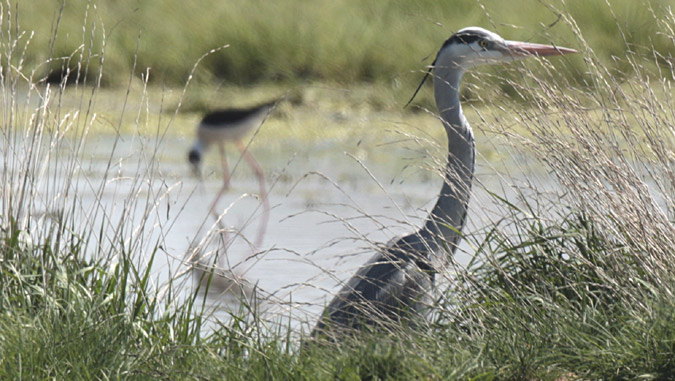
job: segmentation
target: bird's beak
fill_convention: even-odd
[[[509,41],[505,41],[506,52],[514,57],[523,58],[531,56],[549,56],[571,54],[578,53],[576,50],[557,46],[532,43],[515,41]]]
[[[192,171],[194,176],[197,177],[201,182],[202,178],[202,175],[200,166],[197,164],[193,164],[192,167]]]

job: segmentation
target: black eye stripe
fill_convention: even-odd
[[[456,34],[447,39],[443,45],[443,47],[452,44],[458,44],[462,43],[466,44],[470,44],[477,41],[483,40],[486,37],[471,33],[462,33],[460,34]]]

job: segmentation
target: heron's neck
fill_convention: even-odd
[[[448,161],[445,168],[444,181],[438,200],[419,234],[436,249],[447,247],[454,253],[460,240],[460,233],[465,223],[475,162],[475,146],[473,133],[462,111],[459,94],[459,84],[464,71],[456,69],[437,67],[434,74],[434,88],[435,98],[439,113],[448,138]]]

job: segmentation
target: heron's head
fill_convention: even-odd
[[[444,67],[463,70],[476,66],[486,64],[493,64],[501,62],[509,62],[533,56],[549,56],[576,53],[575,50],[556,46],[505,40],[497,34],[479,27],[469,27],[460,30],[445,41],[438,54],[434,64],[437,68]]]
[[[495,33],[479,27],[468,27],[460,30],[445,41],[432,64],[410,100],[406,105],[410,104],[432,71],[436,71],[437,77],[443,80],[451,73],[459,74],[456,78],[461,78],[462,73],[469,68],[480,65],[504,62],[509,62],[533,56],[550,56],[577,53],[576,50],[556,46],[505,40]]]

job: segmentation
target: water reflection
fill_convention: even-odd
[[[437,197],[441,179],[430,170],[404,171],[399,165],[377,160],[366,168],[358,161],[342,153],[342,147],[302,147],[313,160],[298,160],[291,148],[284,158],[256,154],[271,173],[269,186],[270,224],[262,245],[253,245],[263,213],[258,199],[251,193],[257,190],[256,178],[244,168],[233,168],[233,187],[219,203],[219,219],[209,213],[209,204],[222,185],[216,161],[203,181],[191,176],[184,155],[189,142],[179,138],[166,138],[159,144],[152,139],[100,137],[88,142],[80,175],[73,178],[72,186],[78,197],[82,223],[110,231],[92,238],[97,242],[89,248],[94,252],[106,252],[103,247],[118,244],[105,241],[121,230],[132,253],[147,253],[137,264],[142,268],[152,262],[152,278],[158,291],[187,296],[197,289],[207,294],[205,307],[214,311],[213,319],[227,319],[228,311],[238,311],[243,303],[268,316],[291,316],[294,325],[316,321],[324,306],[345,281],[372,255],[375,246],[414,229],[421,224]],[[472,232],[487,221],[499,220],[503,213],[495,207],[488,190],[508,196],[512,182],[537,180],[536,191],[542,193],[554,183],[543,173],[525,179],[518,168],[505,177],[495,176],[496,170],[479,161],[466,232]],[[410,157],[418,168],[426,163],[423,151],[415,158],[408,149],[385,147],[378,154]],[[463,266],[471,259],[477,238],[463,240],[455,259]],[[118,139],[116,151],[110,160],[110,139]]]

